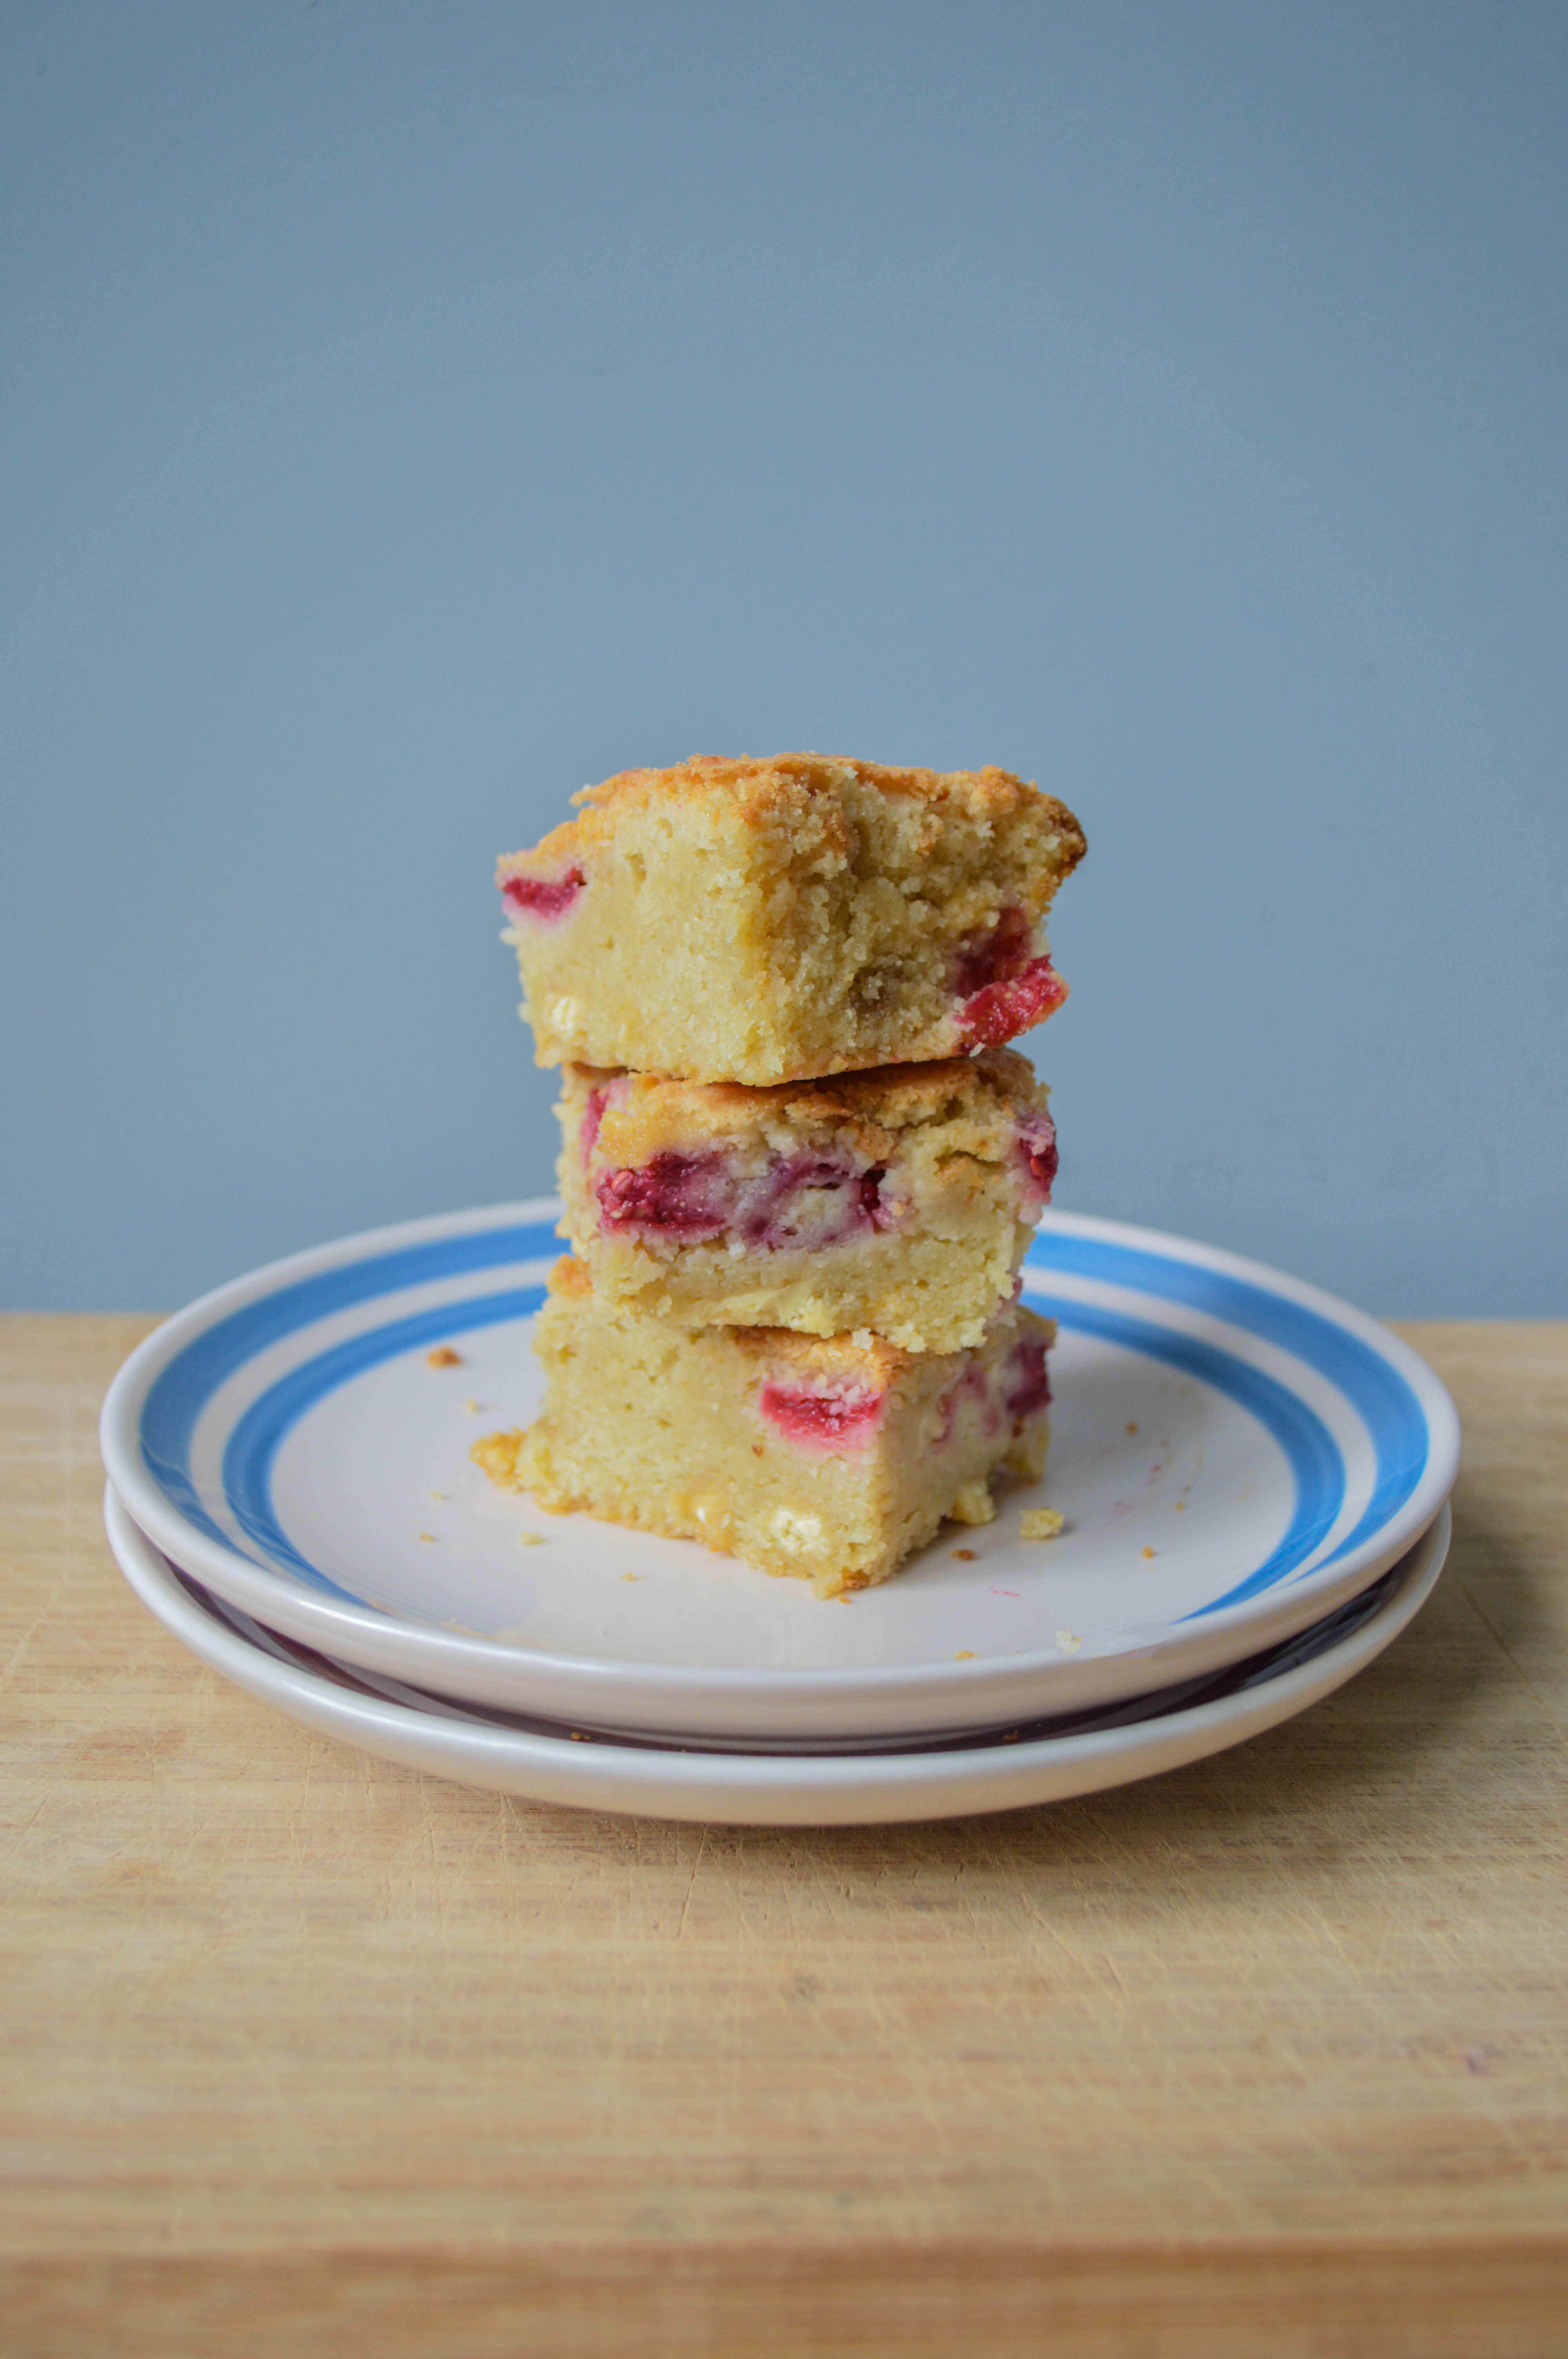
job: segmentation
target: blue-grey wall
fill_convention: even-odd
[[[585,779],[688,754],[806,746],[947,766],[995,761],[1040,777],[1079,810],[1092,846],[1053,929],[1074,999],[1032,1046],[1057,1096],[1065,1204],[1171,1227],[1271,1258],[1392,1313],[1565,1311],[1564,580],[1568,565],[1568,9],[1554,4],[830,0],[481,5],[483,0],[41,0],[5,10],[3,344],[4,1061],[0,1302],[157,1307],[334,1233],[547,1186],[550,1082],[533,1068],[488,877],[493,853],[533,840]]]

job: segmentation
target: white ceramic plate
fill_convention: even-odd
[[[1432,1521],[1453,1483],[1459,1431],[1449,1397],[1423,1363],[1378,1323],[1315,1289],[1215,1250],[1103,1222],[1048,1213],[1025,1270],[1026,1297],[1060,1321],[1051,1464],[1044,1490],[1013,1490],[989,1527],[946,1530],[889,1583],[835,1604],[703,1549],[579,1517],[553,1519],[488,1484],[467,1457],[476,1435],[529,1419],[540,1391],[528,1333],[557,1246],[547,1203],[452,1215],[346,1241],[261,1270],[193,1304],[150,1336],[117,1375],[103,1412],[103,1451],[112,1483],[136,1523],[168,1558],[214,1593],[296,1640],[425,1689],[606,1732],[827,1741],[958,1731],[1102,1704],[1223,1668],[1306,1627],[1392,1565]],[[1019,1512],[1044,1496],[1065,1515],[1066,1531],[1048,1545],[1022,1540]],[[427,1353],[447,1345],[461,1364],[433,1368]]]
[[[178,1573],[139,1531],[110,1489],[104,1516],[114,1551],[135,1591],[172,1633],[221,1674],[302,1724],[406,1767],[546,1802],[667,1818],[743,1823],[812,1825],[871,1823],[957,1816],[1060,1799],[1149,1777],[1212,1754],[1279,1724],[1345,1682],[1390,1643],[1430,1595],[1446,1556],[1451,1524],[1446,1507],[1400,1564],[1303,1635],[1218,1674],[1073,1721],[1000,1730],[925,1748],[871,1754],[781,1756],[679,1748],[668,1740],[613,1742],[453,1702],[336,1661],[276,1635]]]

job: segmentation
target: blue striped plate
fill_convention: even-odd
[[[135,1522],[170,1560],[247,1614],[320,1651],[441,1693],[609,1731],[716,1737],[858,1738],[979,1729],[1027,1715],[1083,1710],[1214,1670],[1300,1632],[1379,1577],[1433,1521],[1454,1478],[1459,1427],[1446,1391],[1420,1359],[1377,1322],[1318,1290],[1220,1251],[1098,1220],[1048,1213],[1024,1273],[1027,1299],[1059,1321],[1051,1464],[1044,1490],[1013,1490],[990,1527],[943,1533],[891,1583],[835,1605],[698,1549],[578,1517],[555,1520],[490,1487],[467,1456],[481,1431],[526,1422],[539,1398],[529,1331],[557,1244],[547,1202],[450,1215],[341,1242],[261,1270],[196,1302],[149,1336],[116,1377],[103,1409],[102,1447],[111,1483]],[[1045,1545],[1021,1538],[1020,1511],[1044,1498],[1066,1516],[1063,1537]]]

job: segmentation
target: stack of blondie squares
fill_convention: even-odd
[[[1045,1462],[1051,1324],[1020,1305],[1018,1270],[1056,1170],[1046,1092],[1007,1041],[1048,1016],[1065,995],[1041,932],[1052,897],[1086,847],[1064,804],[1000,769],[941,773],[801,755],[628,772],[579,794],[580,815],[497,869],[541,1064],[561,1067],[563,1231],[573,1249],[555,1268],[535,1342],[547,1375],[545,1412],[528,1430],[487,1436],[474,1454],[492,1478],[553,1512],[577,1511],[705,1544],[833,1597],[884,1580],[947,1518],[978,1525],[994,1515],[989,1479],[1001,1468],[1037,1480]]]

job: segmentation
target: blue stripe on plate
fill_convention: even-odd
[[[1064,1324],[1170,1364],[1227,1395],[1256,1418],[1280,1444],[1292,1471],[1295,1499],[1288,1528],[1268,1559],[1238,1585],[1197,1610],[1200,1614],[1239,1601],[1278,1582],[1318,1545],[1338,1515],[1346,1488],[1343,1461],[1331,1433],[1310,1408],[1273,1378],[1207,1342],[1076,1301],[1050,1301],[1044,1307]],[[223,1455],[223,1485],[229,1506],[248,1537],[312,1585],[341,1596],[350,1595],[296,1548],[281,1526],[271,1493],[277,1453],[290,1430],[327,1395],[380,1363],[438,1341],[446,1333],[527,1315],[544,1301],[544,1287],[536,1286],[438,1309],[354,1336],[292,1370],[255,1401],[237,1423]]]
[[[1294,1481],[1295,1499],[1290,1525],[1272,1553],[1240,1582],[1181,1618],[1196,1619],[1249,1598],[1285,1579],[1322,1542],[1342,1508],[1346,1484],[1345,1462],[1332,1433],[1307,1404],[1270,1375],[1212,1343],[1117,1312],[1076,1301],[1032,1293],[1031,1301],[1061,1324],[1168,1364],[1227,1395],[1265,1426],[1284,1451]]]
[[[1421,1401],[1395,1367],[1353,1332],[1287,1297],[1212,1267],[1096,1238],[1049,1229],[1037,1234],[1026,1260],[1031,1268],[1073,1274],[1183,1304],[1249,1332],[1295,1356],[1335,1385],[1362,1418],[1374,1446],[1378,1470],[1372,1495],[1356,1525],[1322,1561],[1326,1564],[1341,1559],[1390,1520],[1413,1492],[1430,1459],[1430,1431]]]
[[[314,1587],[358,1603],[363,1600],[333,1582],[292,1545],[277,1518],[270,1492],[276,1454],[290,1430],[324,1396],[387,1359],[440,1342],[449,1334],[530,1315],[541,1308],[546,1289],[536,1285],[433,1309],[353,1337],[294,1369],[251,1405],[236,1425],[224,1450],[222,1477],[225,1495],[234,1516],[250,1537]]]
[[[1356,1526],[1323,1562],[1335,1561],[1383,1525],[1410,1496],[1426,1464],[1430,1437],[1421,1402],[1395,1368],[1347,1330],[1268,1288],[1203,1265],[1100,1239],[1046,1230],[1030,1249],[1031,1277],[1056,1269],[1191,1307],[1257,1335],[1313,1366],[1346,1397],[1366,1422],[1379,1462],[1373,1497]],[[252,1356],[302,1327],[379,1295],[470,1272],[553,1256],[557,1240],[550,1225],[531,1223],[449,1237],[343,1265],[279,1289],[214,1323],[177,1356],[150,1386],[141,1422],[141,1450],[149,1472],[184,1515],[219,1542],[227,1538],[201,1506],[189,1474],[189,1449],[197,1420],[216,1389]],[[1228,1393],[1274,1433],[1292,1468],[1298,1495],[1290,1530],[1265,1565],[1200,1612],[1215,1612],[1289,1577],[1320,1542],[1342,1506],[1345,1476],[1337,1448],[1322,1421],[1293,1394],[1234,1355],[1153,1324],[1076,1302],[1054,1301],[1049,1308],[1065,1323],[1162,1358]],[[285,1434],[317,1397],[377,1361],[469,1325],[525,1314],[543,1296],[538,1288],[445,1306],[355,1339],[294,1371],[250,1410],[231,1437],[224,1458],[224,1486],[245,1530],[313,1582],[346,1595],[298,1555],[276,1524],[269,1495],[271,1465]]]
[[[211,1396],[245,1362],[297,1330],[376,1296],[473,1271],[555,1256],[560,1245],[552,1224],[516,1224],[431,1242],[343,1265],[271,1292],[204,1330],[159,1373],[148,1391],[140,1419],[140,1451],[148,1472],[184,1516],[212,1538],[228,1546],[228,1537],[206,1512],[190,1480],[189,1453],[194,1429]]]

